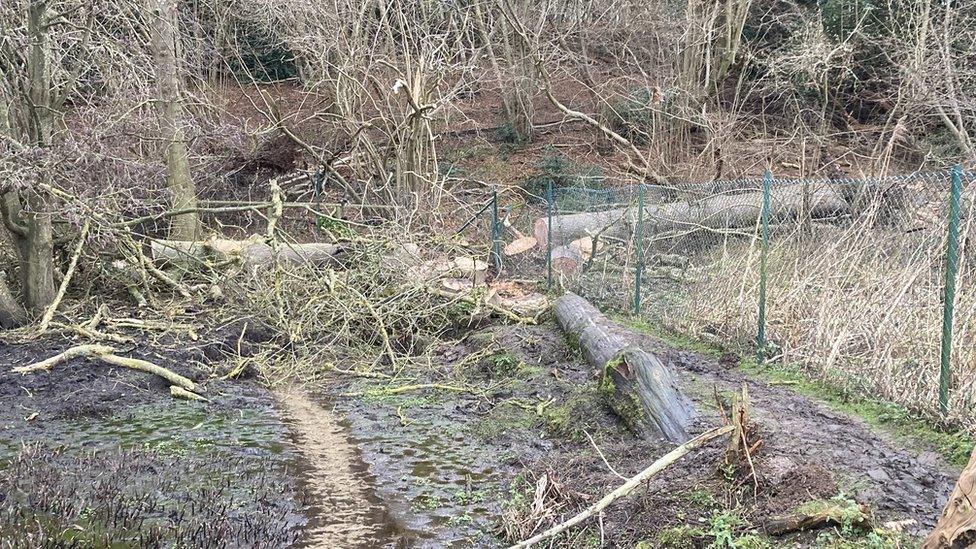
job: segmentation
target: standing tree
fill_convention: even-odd
[[[158,0],[156,15],[157,20],[153,43],[156,62],[160,119],[162,138],[166,145],[166,174],[167,186],[171,194],[172,208],[177,211],[196,209],[196,191],[190,172],[185,133],[182,125],[183,107],[178,66],[179,52],[179,23],[176,0]],[[192,211],[174,216],[170,231],[170,237],[175,240],[196,240],[201,232],[198,215]]]
[[[52,216],[48,202],[48,191],[51,187],[52,175],[44,161],[53,143],[56,120],[82,69],[82,63],[66,74],[60,73],[58,81],[53,78],[51,30],[67,22],[66,13],[54,11],[51,0],[30,0],[25,3],[14,3],[4,7],[0,41],[0,72],[2,76],[0,126],[5,148],[10,152],[34,159],[38,167],[28,184],[3,188],[1,213],[5,229],[19,259],[20,288],[23,302],[29,312],[37,314],[51,303],[55,295],[54,277]],[[23,312],[14,307],[15,302],[10,298],[2,300],[2,318],[9,324],[23,320]],[[18,49],[10,31],[26,10],[26,27],[21,27],[27,47]],[[82,43],[86,43],[90,35],[90,27],[80,29]],[[0,292],[8,297],[12,294],[3,282]],[[81,5],[65,9],[75,12]]]

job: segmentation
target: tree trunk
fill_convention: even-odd
[[[974,450],[967,466],[963,471],[936,526],[926,539],[923,545],[923,549],[962,549],[976,545],[976,494],[976,450]]]
[[[699,200],[645,205],[644,218],[645,229],[654,232],[680,230],[743,228],[755,226],[762,210],[763,194],[760,190],[735,194],[719,194]],[[784,221],[798,218],[804,211],[816,219],[850,212],[849,205],[835,188],[827,184],[813,186],[805,193],[803,184],[792,184],[773,188],[771,192],[771,221]],[[625,238],[636,224],[636,209],[631,207],[610,210],[555,216],[552,220],[553,246],[605,230],[604,235]],[[541,248],[547,246],[548,233],[548,219],[544,217],[535,220],[534,233]]]
[[[157,31],[154,37],[154,43],[160,104],[160,115],[162,138],[167,144],[165,156],[167,169],[166,182],[171,194],[172,207],[175,211],[196,208],[195,186],[190,173],[185,134],[182,125],[183,110],[178,69],[178,19],[176,0],[158,0]],[[171,238],[178,240],[197,240],[200,232],[198,214],[187,213],[173,217],[170,232]]]
[[[21,248],[25,253],[21,258],[22,290],[27,307],[32,313],[39,313],[53,301],[55,294],[53,274],[53,236],[51,216],[45,196],[36,190],[28,191],[27,200],[28,211],[23,212],[26,244]],[[48,2],[41,0],[30,3],[28,22],[28,32],[32,42],[28,58],[28,69],[30,76],[30,106],[27,125],[30,141],[40,148],[50,147],[53,131],[53,117],[54,111],[52,100],[50,58],[51,53],[48,33],[49,17]],[[50,183],[50,174],[45,172],[42,176],[45,183]]]
[[[4,273],[0,272],[0,328],[8,329],[20,326],[27,322],[27,316],[26,312],[20,304],[14,297],[8,286]]]
[[[610,405],[632,430],[643,436],[664,438],[677,443],[689,439],[686,429],[693,412],[693,405],[680,391],[675,376],[656,356],[629,344],[621,334],[621,329],[603,315],[586,300],[568,292],[557,300],[554,307],[557,321],[571,342],[577,342],[587,362],[601,371],[600,389]]]

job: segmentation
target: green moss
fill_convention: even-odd
[[[508,351],[501,351],[488,357],[488,362],[493,374],[508,378],[531,379],[546,373],[546,369],[539,365],[531,365],[523,361]]]
[[[656,542],[644,541],[639,542],[634,549],[670,548],[681,549],[695,546],[695,540],[704,537],[704,532],[699,528],[693,527],[686,525],[682,525],[664,529],[658,534]]]
[[[856,502],[841,494],[827,501],[819,500],[806,503],[800,506],[796,512],[802,514],[811,514],[831,510],[839,514],[840,526],[824,532],[817,538],[815,546],[834,549],[862,548],[873,549],[883,549],[918,545],[901,534],[881,529],[872,529],[862,522],[862,517],[859,506]]]
[[[626,360],[626,351],[606,363],[599,386],[599,393],[605,401],[623,421],[627,427],[637,434],[643,431],[646,418],[644,408],[635,394],[618,395],[613,378],[613,373],[619,365]]]
[[[579,337],[576,335],[571,333],[567,333],[566,338],[567,346],[572,350],[579,353],[581,349]]]

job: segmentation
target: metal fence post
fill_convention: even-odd
[[[500,271],[502,266],[501,251],[501,231],[498,207],[498,200],[497,191],[493,191],[492,206],[492,225],[491,229],[492,237],[492,252],[494,259],[496,271]]]
[[[958,258],[958,228],[960,220],[962,180],[962,171],[960,165],[955,165],[952,170],[949,209],[949,219],[947,245],[945,258],[946,264],[943,299],[943,319],[940,360],[939,397],[939,407],[943,416],[947,416],[949,411],[948,396],[950,385],[950,368],[953,316]]]
[[[758,321],[756,344],[757,348],[757,360],[760,365],[765,359],[766,337],[765,333],[767,268],[769,241],[769,221],[771,196],[772,174],[770,170],[765,170],[763,184],[763,200],[761,214],[761,220],[762,240],[759,288]]]
[[[637,257],[636,262],[635,285],[635,290],[633,302],[634,314],[638,316],[641,312],[641,305],[642,283],[645,259],[644,254],[644,183],[638,184],[638,203],[635,244]]]
[[[547,253],[546,257],[547,271],[547,288],[551,291],[553,280],[552,257],[552,226],[554,205],[552,180],[547,183],[546,193],[547,211]]]

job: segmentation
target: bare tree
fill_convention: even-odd
[[[54,11],[51,0],[30,0],[26,7],[26,51],[18,51],[10,40],[4,40],[0,65],[9,84],[3,127],[7,148],[23,153],[37,154],[42,158],[52,145],[55,120],[81,69],[77,69],[59,82],[53,81],[51,31],[65,22],[65,13]],[[45,308],[55,297],[52,214],[49,208],[47,194],[51,184],[51,173],[42,163],[33,184],[24,188],[4,189],[2,214],[3,222],[19,258],[20,284],[23,301],[29,311],[36,314]],[[5,17],[16,17],[18,6],[4,12]],[[91,30],[83,30],[83,40],[87,41]],[[8,316],[17,317],[17,311],[6,311]],[[10,25],[14,19],[8,19],[4,26]]]
[[[171,195],[171,206],[178,211],[197,209],[195,184],[190,172],[186,138],[183,128],[183,108],[179,69],[179,22],[176,0],[157,0],[156,11],[156,25],[153,43],[156,65],[162,138],[166,144],[166,183]],[[194,210],[173,217],[169,236],[176,240],[197,240],[200,232],[199,218]]]

